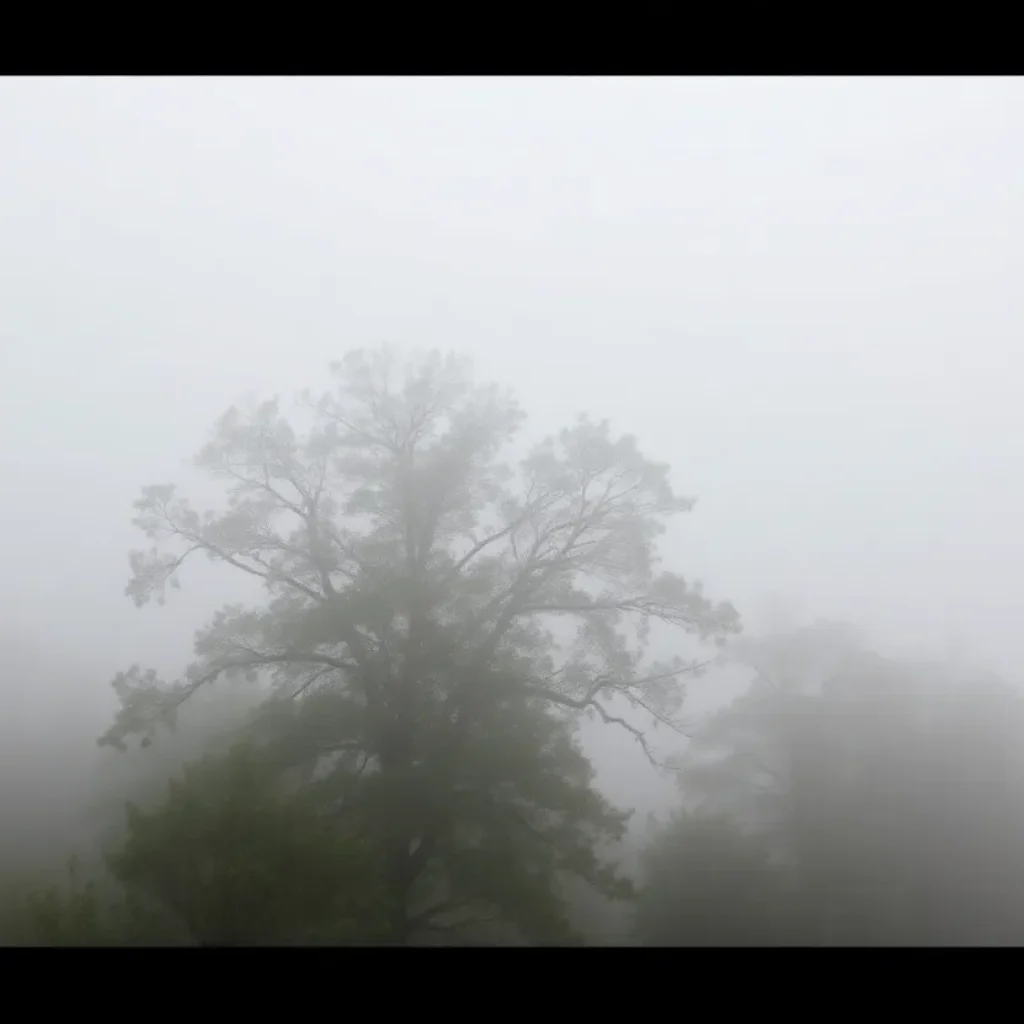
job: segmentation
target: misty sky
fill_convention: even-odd
[[[750,618],[776,593],[795,616],[851,617],[894,644],[941,650],[944,640],[1014,677],[1024,654],[1017,618],[1024,601],[1022,330],[1024,323],[1024,82],[1000,79],[7,79],[0,80],[0,398],[4,634],[72,668],[76,699],[106,701],[109,674],[137,659],[172,671],[185,661],[192,632],[229,593],[230,578],[200,566],[166,608],[137,611],[124,596],[132,503],[143,483],[190,479],[186,463],[225,407],[243,397],[319,386],[327,363],[351,347],[382,342],[461,349],[475,357],[480,373],[516,388],[538,435],[585,410],[639,436],[647,451],[672,463],[677,484],[700,501],[666,548],[674,568],[703,577],[713,595],[732,598]]]

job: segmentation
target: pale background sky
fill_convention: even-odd
[[[585,410],[637,435],[699,502],[665,548],[671,564],[754,616],[775,593],[800,616],[852,618],[901,650],[941,649],[945,642],[1016,679],[1024,656],[1019,620],[1024,601],[1022,330],[1024,323],[1024,83],[1011,79],[4,79],[0,81],[0,460],[3,635],[14,654],[3,694],[19,724],[16,747],[52,734],[55,707],[66,724],[109,713],[108,677],[135,659],[172,671],[186,660],[192,632],[229,593],[229,578],[201,567],[165,609],[136,610],[124,596],[132,503],[141,484],[188,478],[184,465],[225,407],[249,392],[286,394],[321,381],[326,363],[350,347],[381,342],[455,348],[475,356],[480,372],[516,388],[538,435]]]

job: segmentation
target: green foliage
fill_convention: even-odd
[[[565,874],[581,879],[609,898],[622,899],[632,894],[629,884],[598,858],[597,849],[622,837],[628,816],[612,808],[593,787],[591,766],[576,744],[569,724],[540,706],[506,704],[494,722],[483,722],[466,741],[447,783],[433,786],[433,814],[442,822],[433,863],[417,889],[422,899],[429,891],[441,906],[480,903],[496,911],[532,942],[576,941],[569,926],[560,880]]]
[[[585,420],[536,446],[513,468],[504,455],[524,417],[513,400],[495,387],[475,387],[463,360],[431,354],[400,367],[390,352],[354,352],[334,368],[337,387],[315,400],[305,395],[298,429],[281,414],[277,400],[224,416],[196,463],[226,486],[226,508],[199,513],[168,484],[144,489],[135,519],[154,547],[133,554],[129,594],[138,605],[164,598],[185,560],[197,553],[264,582],[268,600],[260,607],[227,606],[196,637],[196,660],[180,680],[168,682],[135,666],[113,680],[122,708],[102,742],[121,747],[133,735],[147,742],[196,692],[221,677],[265,680],[276,693],[261,739],[305,786],[315,786],[348,836],[364,836],[381,866],[393,942],[404,942],[433,917],[422,903],[436,897],[437,914],[486,904],[538,940],[566,934],[556,878],[567,871],[620,895],[624,885],[597,862],[593,849],[623,825],[596,793],[565,716],[589,710],[612,722],[606,702],[618,698],[669,724],[682,705],[682,679],[697,668],[693,659],[652,660],[648,648],[652,624],[669,625],[697,641],[722,640],[740,627],[733,607],[708,600],[699,583],[657,569],[656,541],[670,517],[693,507],[670,487],[667,467],[644,458],[632,437],[614,437],[607,424]],[[177,870],[165,863],[160,884],[183,901]]]
[[[571,940],[559,880],[567,873],[583,879],[599,891],[617,900],[629,895],[629,887],[594,851],[621,837],[628,816],[613,809],[594,789],[592,768],[576,744],[571,723],[552,714],[540,703],[504,695],[485,716],[480,711],[471,729],[440,734],[446,745],[423,753],[402,776],[381,771],[378,763],[347,747],[345,717],[350,705],[344,696],[327,689],[302,702],[272,701],[253,733],[263,737],[265,756],[281,767],[301,763],[312,751],[329,752],[314,768],[305,761],[305,791],[347,831],[364,837],[384,859],[396,823],[421,838],[418,849],[430,851],[407,893],[409,934],[421,940],[439,928],[456,936],[497,915],[532,942]],[[501,694],[497,682],[488,692]]]
[[[201,944],[244,945],[346,940],[365,941],[373,937],[376,913],[374,877],[367,849],[355,838],[342,834],[305,793],[288,791],[271,765],[251,747],[239,746],[227,756],[209,756],[186,768],[181,778],[171,781],[165,803],[148,813],[129,803],[124,844],[110,856],[111,871],[122,884],[156,904],[182,925],[190,940]]]
[[[91,946],[112,944],[115,936],[107,910],[98,893],[95,882],[79,880],[72,865],[67,886],[53,886],[28,894],[26,910],[32,934],[41,944],[53,946]]]
[[[121,891],[97,865],[84,870],[77,857],[71,857],[65,878],[60,882],[31,886],[10,892],[6,901],[5,942],[14,945],[77,947],[178,944],[182,936],[160,913]]]
[[[643,882],[637,907],[636,928],[644,945],[697,946],[774,946],[797,936],[791,916],[798,906],[784,871],[771,863],[766,848],[725,816],[678,813],[659,833],[643,857]]]

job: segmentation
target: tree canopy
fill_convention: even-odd
[[[211,754],[185,767],[182,777],[171,779],[165,799],[150,811],[128,803],[126,836],[108,858],[114,877],[164,912],[190,940],[205,945],[289,944],[373,938],[383,900],[377,888],[369,849],[359,836],[345,833],[306,792],[292,787],[274,771],[275,763],[250,746],[238,745],[225,754]]]
[[[432,352],[403,363],[390,350],[353,352],[333,368],[334,390],[302,397],[293,423],[282,414],[278,399],[225,414],[195,462],[226,487],[224,508],[198,512],[171,484],[145,487],[134,520],[153,546],[133,553],[127,594],[139,605],[165,600],[188,559],[199,554],[261,582],[267,599],[256,607],[226,606],[196,635],[195,660],[180,680],[166,680],[135,665],[113,681],[121,709],[102,742],[122,747],[132,736],[146,744],[184,701],[220,677],[263,678],[273,693],[257,730],[279,764],[333,799],[333,813],[364,829],[380,851],[392,941],[406,942],[417,927],[442,926],[479,905],[495,908],[536,939],[561,934],[557,878],[576,873],[609,893],[626,889],[594,852],[621,833],[625,821],[592,788],[590,766],[574,740],[574,717],[584,710],[631,731],[647,750],[642,729],[615,712],[616,699],[671,725],[682,703],[684,678],[701,667],[695,659],[651,657],[651,625],[662,622],[702,641],[722,641],[740,628],[734,607],[708,599],[699,583],[659,567],[656,543],[668,519],[693,507],[670,486],[668,467],[647,459],[630,436],[614,436],[608,424],[585,419],[511,458],[523,414],[512,397],[496,387],[475,385],[466,361]]]

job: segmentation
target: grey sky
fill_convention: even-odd
[[[764,594],[780,593],[803,614],[852,617],[901,645],[940,644],[948,626],[977,657],[1010,673],[1022,657],[1016,610],[1024,604],[1022,331],[1024,260],[1024,82],[998,79],[389,80],[7,79],[0,82],[0,405],[5,631],[77,672],[75,700],[104,700],[109,673],[136,659],[173,669],[184,660],[192,631],[227,594],[221,573],[193,573],[167,609],[137,612],[123,596],[132,502],[141,484],[178,478],[215,417],[240,396],[318,386],[325,364],[349,347],[380,342],[458,348],[475,356],[481,373],[515,386],[539,434],[584,409],[638,435],[700,502],[667,545],[672,562],[752,614]]]

